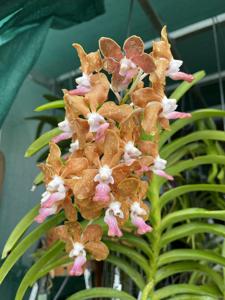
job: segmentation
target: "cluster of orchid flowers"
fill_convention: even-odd
[[[190,82],[194,79],[192,75],[179,72],[182,61],[176,60],[172,56],[165,26],[161,34],[161,40],[153,43],[153,51],[149,54],[144,52],[144,44],[140,37],[132,36],[125,41],[123,49],[112,39],[103,37],[99,41],[99,50],[88,54],[84,50],[79,44],[73,44],[80,59],[82,76],[76,79],[77,87],[73,90],[63,90],[66,115],[64,121],[58,124],[62,132],[50,142],[50,151],[46,162],[40,165],[43,172],[46,189],[42,196],[39,214],[35,220],[39,223],[43,222],[48,216],[53,215],[64,209],[67,220],[64,224],[55,229],[59,238],[66,242],[66,250],[70,257],[74,259],[74,264],[69,274],[78,276],[83,274],[88,253],[97,260],[104,260],[108,254],[108,249],[101,239],[103,233],[100,225],[90,224],[83,230],[77,219],[77,211],[85,219],[92,222],[102,216],[108,228],[108,237],[121,237],[128,221],[136,228],[135,234],[144,234],[153,230],[147,222],[149,215],[149,206],[145,202],[148,184],[153,174],[164,177],[170,181],[174,178],[165,172],[167,162],[158,155],[158,143],[160,130],[164,129],[169,130],[169,119],[188,118],[190,114],[176,111],[177,105],[175,99],[168,99],[164,93],[167,76],[176,80],[185,80]],[[71,142],[67,154],[63,156],[57,143],[68,138]],[[108,101],[110,89],[116,95],[116,101]],[[144,87],[143,79],[149,74],[149,87]],[[143,140],[143,134],[151,136],[151,140]]]

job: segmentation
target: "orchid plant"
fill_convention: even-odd
[[[180,71],[182,61],[173,58],[165,26],[161,33],[161,40],[153,42],[152,53],[144,53],[144,42],[138,36],[131,36],[124,42],[123,49],[111,38],[100,38],[98,51],[87,54],[80,44],[72,44],[80,57],[82,76],[76,79],[77,87],[72,90],[63,89],[64,101],[55,101],[55,108],[65,107],[65,119],[54,129],[42,136],[29,147],[26,156],[30,156],[40,150],[49,142],[49,154],[45,162],[39,165],[42,172],[36,179],[36,183],[44,182],[45,189],[40,202],[21,222],[11,235],[3,252],[3,258],[12,250],[0,270],[0,280],[2,281],[14,263],[32,243],[50,229],[55,241],[45,253],[29,270],[22,281],[15,299],[22,300],[27,288],[40,278],[56,267],[70,264],[69,276],[81,276],[89,265],[89,260],[106,260],[115,265],[130,276],[140,290],[139,296],[141,300],[154,299],[164,299],[175,294],[195,293],[209,297],[216,295],[225,295],[224,288],[211,288],[198,287],[199,291],[192,285],[173,285],[158,289],[158,283],[171,275],[189,270],[188,265],[183,266],[181,260],[203,260],[220,263],[225,267],[225,258],[214,253],[207,255],[203,250],[181,249],[168,251],[168,243],[194,232],[204,232],[205,225],[197,224],[194,231],[185,224],[179,225],[174,230],[173,225],[186,219],[214,217],[220,220],[225,219],[220,212],[211,213],[198,209],[170,212],[167,205],[169,201],[187,192],[196,191],[194,186],[172,188],[174,177],[186,170],[200,165],[213,163],[224,164],[224,157],[216,152],[194,159],[178,162],[190,150],[184,146],[199,139],[225,140],[224,134],[216,130],[204,130],[198,134],[193,133],[169,143],[170,138],[184,126],[202,118],[225,115],[225,113],[218,110],[197,111],[192,114],[177,111],[177,101],[182,94],[203,76],[202,72],[194,76]],[[107,288],[97,288],[79,292],[67,299],[73,300],[105,297],[131,300],[136,299],[128,293]],[[180,95],[175,91],[171,97],[166,97],[165,88],[167,76],[174,80],[184,80],[183,89]],[[142,272],[131,267],[128,262],[110,254],[110,251],[120,253],[135,261]],[[18,240],[34,221],[41,224],[16,247]],[[219,186],[215,184],[196,187],[208,191],[225,191],[224,185]],[[68,139],[70,145],[65,154],[61,155],[60,142]],[[212,224],[212,232],[222,233],[222,225]],[[38,108],[40,110],[54,108],[54,102]],[[109,101],[109,90],[115,95],[115,101]],[[199,266],[208,271],[207,267],[199,262]],[[176,262],[177,271],[170,264]],[[170,120],[181,119],[177,121],[170,125]],[[212,273],[216,279],[221,275]],[[189,266],[195,267],[193,261]]]

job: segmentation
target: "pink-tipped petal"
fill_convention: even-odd
[[[37,223],[43,223],[48,216],[55,214],[56,210],[53,206],[53,208],[43,208],[41,207],[39,211],[39,215],[34,219]]]
[[[175,111],[167,114],[167,119],[171,120],[174,119],[178,119],[191,118],[192,116],[190,113],[178,112]]]
[[[100,142],[100,141],[104,141],[105,136],[106,132],[107,128],[108,130],[109,124],[110,123],[105,122],[107,123],[102,123],[104,124],[100,125],[96,133],[95,140],[95,141]]]
[[[86,257],[82,255],[78,255],[80,256],[77,256],[74,262],[73,266],[70,271],[69,274],[72,276],[80,276],[82,275],[84,271],[83,267],[86,262]]]
[[[108,232],[108,236],[117,237],[121,237],[123,234],[118,225],[116,217],[111,215],[106,215],[108,216],[105,216],[104,220],[105,222],[108,226],[109,227]]]
[[[64,140],[70,139],[72,136],[72,134],[68,132],[64,132],[66,133],[62,133],[57,136],[53,138],[52,137],[52,142],[57,143]]]
[[[154,170],[154,173],[159,176],[162,177],[166,178],[168,180],[174,180],[173,176],[170,175],[165,172],[166,171],[160,170]]]
[[[104,183],[99,183],[96,187],[95,193],[95,197],[94,195],[93,201],[99,201],[108,202],[110,199],[110,190],[111,190],[108,184]]]
[[[56,202],[60,200],[63,200],[65,197],[64,193],[58,192],[54,192],[56,193],[52,193],[48,199],[48,200],[42,203],[41,206],[43,208],[48,208],[52,207],[52,205]]]
[[[134,226],[137,227],[137,233],[141,235],[142,234],[146,234],[144,233],[150,232],[152,231],[152,227],[145,223],[144,219],[138,216],[136,216],[132,218],[131,221]]]
[[[91,89],[83,86],[79,86],[81,87],[78,87],[75,89],[68,91],[68,94],[74,96],[72,95],[77,95],[82,96],[89,92],[90,90]]]
[[[194,76],[192,74],[188,74],[183,72],[177,72],[170,74],[169,77],[174,80],[182,80],[186,81],[190,83],[194,80]]]

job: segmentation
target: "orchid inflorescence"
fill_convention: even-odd
[[[100,38],[98,51],[87,54],[79,44],[72,44],[80,57],[82,76],[76,79],[77,87],[73,90],[63,90],[66,115],[64,121],[57,124],[62,132],[50,142],[50,151],[46,162],[39,165],[43,172],[46,190],[42,195],[40,211],[35,220],[39,223],[43,222],[48,216],[53,215],[64,209],[67,220],[64,224],[55,228],[58,238],[66,242],[66,250],[68,254],[75,262],[69,274],[78,276],[83,274],[88,254],[97,260],[105,260],[108,254],[108,248],[101,240],[103,233],[102,226],[90,223],[102,216],[108,228],[108,237],[121,237],[124,230],[131,230],[136,227],[135,234],[144,234],[152,230],[151,226],[145,222],[149,219],[149,204],[145,202],[149,182],[154,174],[170,180],[174,178],[165,172],[167,162],[159,156],[158,145],[161,129],[169,130],[169,119],[188,118],[190,114],[176,111],[177,105],[175,99],[168,99],[164,92],[167,77],[177,80],[185,80],[190,82],[194,79],[192,75],[179,72],[182,61],[173,59],[167,37],[165,26],[161,34],[161,40],[153,43],[153,51],[149,54],[144,52],[144,44],[140,37],[134,36],[129,37],[125,42],[122,50],[116,42],[109,38]],[[57,143],[63,140],[71,140],[68,153],[63,156]],[[88,224],[83,230],[77,219],[77,211],[85,220],[89,220]],[[117,101],[109,101],[108,97],[110,89],[115,95]],[[149,75],[149,87],[144,87],[143,79]],[[149,139],[142,139],[147,135]]]

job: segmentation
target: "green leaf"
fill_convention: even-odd
[[[186,249],[178,249],[176,250],[172,250],[161,255],[160,256],[158,262],[158,267],[159,267],[166,264],[173,263],[179,261],[192,260],[194,261],[199,260],[203,260],[207,261],[224,266],[225,266],[225,258],[208,250],[204,250]]]
[[[147,275],[149,274],[149,266],[148,262],[143,256],[133,249],[130,248],[126,246],[122,245],[117,242],[108,241],[104,241],[111,251],[115,251],[125,255],[127,256],[133,261],[137,264],[144,270]]]
[[[45,222],[40,225],[36,228],[21,241],[13,250],[2,265],[0,269],[0,282],[1,284],[5,277],[14,265],[30,246],[36,242],[39,238],[51,228],[61,223],[64,219],[64,215],[65,214],[62,213],[50,218]]]
[[[224,225],[216,224],[211,224],[199,222],[192,222],[190,223],[178,226],[172,229],[171,229],[162,235],[160,243],[161,248],[162,248],[171,242],[187,236],[190,236],[194,234],[203,233],[213,233],[213,234],[221,236],[225,238],[225,227]]]
[[[118,257],[111,255],[107,258],[107,261],[117,266],[118,267],[130,277],[135,283],[140,290],[143,290],[145,283],[141,275],[135,268],[131,266],[131,264],[127,262],[123,259],[120,257]]]
[[[33,222],[35,217],[38,213],[38,210],[40,205],[38,204],[27,213],[20,221],[16,226],[10,235],[8,239],[5,244],[2,255],[2,259],[4,259],[7,255],[13,248],[16,244],[17,242],[22,236],[30,226]]]
[[[214,109],[200,109],[202,110],[197,110],[192,113],[192,118],[182,119],[177,120],[171,124],[171,130],[169,131],[165,131],[161,134],[160,138],[159,147],[161,148],[169,138],[173,136],[174,134],[185,126],[190,124],[194,122],[195,121],[202,119],[207,119],[213,117],[225,117],[225,111]]]
[[[16,297],[15,300],[22,300],[26,292],[26,291],[33,281],[33,280],[36,276],[37,272],[44,267],[46,263],[51,260],[58,255],[58,253],[64,249],[64,245],[62,242],[58,241],[50,248],[49,248],[37,262],[32,265],[32,266],[25,275],[17,291]]]
[[[62,108],[66,105],[64,105],[64,100],[56,100],[58,101],[53,101],[49,103],[43,104],[45,105],[38,106],[34,111],[38,112],[47,110],[51,109]]]
[[[172,189],[166,192],[161,196],[159,200],[160,204],[161,207],[165,206],[169,201],[176,199],[176,197],[178,197],[184,194],[189,193],[196,191],[208,191],[225,193],[225,185],[213,184],[192,184],[190,185],[185,185],[178,187]]]
[[[50,142],[52,138],[58,135],[62,132],[59,128],[55,128],[45,133],[32,143],[28,148],[25,153],[25,157],[30,157],[34,155],[34,154],[40,150]]]
[[[217,298],[209,296],[201,296],[192,294],[191,296],[191,300],[218,300]],[[185,295],[181,295],[180,293],[180,295],[170,298],[167,299],[169,300],[190,300],[190,294]]]
[[[128,233],[124,233],[122,237],[120,237],[120,241],[125,241],[131,244],[137,248],[137,249],[141,250],[147,255],[150,257],[152,255],[151,252],[150,248],[147,242],[140,236],[135,236],[132,234]]]
[[[203,71],[199,71],[193,74],[195,79],[190,83],[183,81],[174,91],[170,96],[169,98],[179,100],[191,87],[197,83],[203,78],[204,78],[206,74],[205,71],[201,70]]]
[[[171,213],[165,216],[162,220],[161,225],[161,229],[162,231],[175,223],[188,220],[188,219],[203,218],[211,218],[219,220],[225,221],[225,210],[211,211],[205,209],[199,208],[186,208],[188,209],[179,210]],[[224,188],[225,190],[225,185]]]
[[[181,262],[170,264],[172,265],[167,265],[161,268],[157,271],[155,279],[157,284],[158,283],[172,275],[179,273],[188,272],[192,273],[194,271],[198,271],[203,273],[207,275],[209,279],[213,280],[214,282],[223,293],[224,287],[223,280],[221,275],[217,272],[205,265],[194,262],[189,261],[187,262]]]
[[[44,175],[43,172],[40,172],[35,178],[33,182],[34,185],[38,185],[42,183],[44,179]]]
[[[160,152],[160,156],[161,156],[166,159],[170,155],[176,151],[180,148],[185,146],[186,144],[197,141],[204,140],[210,140],[225,141],[225,133],[224,131],[210,130],[204,130],[200,131],[194,132],[183,137],[179,138],[165,146],[163,148]]]
[[[181,294],[188,293],[191,300],[192,298],[191,294],[203,295],[206,296],[215,297],[215,299],[220,299],[221,295],[222,296],[220,292],[216,289],[210,286],[205,285],[200,286],[189,284],[171,284],[171,285],[164,287],[156,291],[154,295],[156,298],[157,299],[164,299],[170,296],[178,294]]]
[[[38,271],[40,272],[37,272],[36,276],[35,276],[30,284],[32,286],[36,281],[49,273],[50,271],[55,269],[55,268],[68,265],[68,264],[73,262],[73,260],[72,259],[67,256],[69,255],[63,255],[63,257],[56,258],[55,257],[53,262],[52,260],[49,262]]]
[[[66,299],[67,300],[82,300],[98,298],[117,298],[121,300],[137,300],[126,292],[116,290],[112,288],[91,288],[91,289],[80,291]]]

